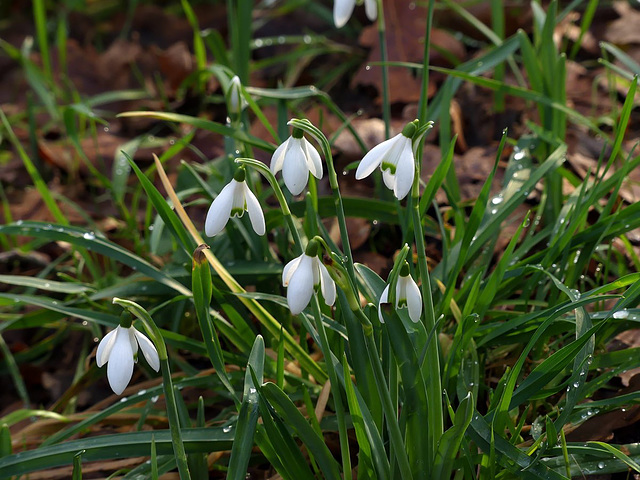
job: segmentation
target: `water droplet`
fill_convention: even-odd
[[[158,401],[159,397],[160,396],[155,395],[157,396],[150,397],[152,398],[150,399],[152,403],[156,403]]]
[[[256,39],[254,44],[256,48],[259,48],[263,46],[263,40],[261,39]]]
[[[278,43],[280,44],[284,44],[285,42],[285,37],[283,36],[279,36],[278,39]]]
[[[224,433],[228,433],[232,430],[232,426],[230,425],[228,426],[226,426],[222,429]]]
[[[170,145],[175,145],[175,141],[174,139],[170,139],[169,142]]]
[[[17,226],[21,226],[23,224],[23,220],[18,220],[16,223]]]
[[[349,173],[345,170],[343,170],[342,173],[343,176],[345,176]]]
[[[146,393],[146,389],[141,389],[138,393],[138,395],[144,395]]]
[[[374,226],[379,224],[379,221],[377,220],[373,220],[372,223]]]
[[[573,385],[574,388],[578,388],[580,386],[579,382],[574,382]]]
[[[602,461],[599,461],[597,465],[599,469],[604,469],[605,465],[606,464]]]
[[[523,160],[521,159],[525,158],[526,154],[524,150],[517,149],[518,150],[514,151],[513,158],[515,161]]]
[[[93,340],[94,343],[98,343],[100,339],[98,337],[94,337]]]
[[[153,231],[155,227],[153,226],[155,225],[150,225],[148,228],[149,231]]]
[[[491,210],[491,214],[496,214],[498,210],[494,208],[494,209]]]
[[[44,288],[50,288],[50,286],[51,286],[49,282],[47,282],[44,284]]]
[[[312,40],[312,37],[309,35],[304,35],[303,38],[303,42],[306,44],[310,44]]]
[[[264,44],[267,46],[271,46],[273,44],[273,40],[269,38],[268,38],[264,40]]]
[[[615,319],[624,319],[628,318],[629,314],[629,312],[625,309],[622,310],[614,312],[613,317]]]
[[[88,323],[85,319],[83,322],[82,320],[82,325],[85,326],[89,325],[88,324]]]
[[[366,65],[365,68],[366,72],[367,71],[371,70],[371,66],[370,65]]]
[[[104,127],[104,132],[109,132],[109,127]]]
[[[498,205],[503,202],[504,199],[503,199],[502,195],[499,195],[495,197],[491,200],[491,202],[493,205]]]
[[[83,234],[83,238],[86,240],[93,240],[96,238],[94,232],[87,232]]]
[[[415,10],[416,6],[415,2],[411,2],[408,7],[410,11],[411,10]]]
[[[126,402],[127,401],[127,397],[124,397],[120,399],[120,403]]]
[[[256,388],[252,387],[250,387],[249,392],[251,394],[253,394],[257,392]]]

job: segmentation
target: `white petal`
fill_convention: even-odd
[[[380,297],[378,305],[378,313],[379,319],[381,323],[385,323],[383,318],[381,304],[386,303],[388,303],[388,301],[389,285],[387,285],[383,291]]]
[[[292,138],[289,143],[285,156],[283,168],[283,176],[285,184],[289,190],[294,195],[299,195],[303,191],[307,184],[309,175],[309,171],[301,140]]]
[[[236,74],[231,80],[229,84],[228,96],[229,104],[229,108],[231,112],[238,114],[242,111],[243,107],[244,99],[241,95],[241,83],[239,78]]]
[[[365,10],[367,17],[370,21],[375,21],[377,17],[377,0],[364,0]]]
[[[331,277],[327,269],[323,263],[318,259],[318,266],[320,271],[321,281],[320,280],[322,294],[327,305],[331,306],[335,303],[336,295],[336,288],[335,283]]]
[[[320,155],[313,145],[303,137],[302,142],[303,148],[305,152],[307,160],[307,165],[311,174],[318,179],[321,179],[323,176],[323,168]]]
[[[246,181],[238,182],[234,179],[231,181],[234,182],[234,187],[232,199],[232,207],[230,215],[236,216],[242,216],[245,210],[245,189]],[[237,214],[238,210],[242,213]]]
[[[411,140],[407,139],[404,143],[402,151],[398,159],[395,175],[396,179],[394,191],[394,195],[401,200],[408,194],[411,189],[413,183],[415,172],[415,162],[413,154]]]
[[[287,299],[290,309],[293,314],[298,314],[302,312],[308,304],[314,291],[312,264],[313,259],[305,254],[303,254],[302,258],[297,268],[291,277],[287,292]]]
[[[138,344],[135,338],[135,333],[134,335],[135,328],[131,327],[125,329],[127,332],[129,337],[129,341],[131,346],[132,354],[134,357],[134,362],[137,362],[137,357],[136,359],[135,355],[138,351]]]
[[[278,172],[283,168],[283,164],[288,144],[291,139],[291,137],[281,144],[275,151],[271,159],[270,168],[274,176]]]
[[[102,367],[107,362],[115,341],[117,329],[121,327],[117,327],[117,328],[109,332],[105,336],[100,342],[97,349],[96,358],[96,363],[98,367]]]
[[[129,337],[129,332],[123,328],[119,328],[111,353],[108,360],[107,369],[107,375],[109,383],[114,393],[120,395],[127,386],[132,376],[134,364],[133,354]]]
[[[158,353],[152,341],[143,334],[134,328],[132,328],[136,339],[145,358],[148,363],[156,372],[159,371],[160,366],[159,357]]]
[[[406,296],[409,316],[413,322],[419,322],[422,311],[422,299],[420,290],[416,283],[410,275],[406,282]]]
[[[395,190],[396,182],[396,175],[391,173],[389,169],[382,171],[383,176],[383,180],[388,189]]]
[[[245,200],[247,209],[252,226],[255,232],[259,235],[264,235],[266,230],[264,216],[259,201],[255,195],[243,181],[244,186]]]
[[[355,0],[334,0],[334,8],[333,12],[334,16],[334,22],[337,28],[344,26],[351,16],[355,5]]]
[[[356,171],[355,178],[359,180],[368,176],[380,165],[397,140],[397,136],[396,136],[379,144],[369,151],[362,159]]]
[[[283,270],[282,279],[282,283],[284,287],[287,287],[293,274],[296,270],[304,254],[295,258],[286,264]]]
[[[229,219],[233,203],[233,200],[236,186],[238,182],[233,180],[228,184],[226,185],[212,203],[208,211],[205,222],[205,234],[210,237],[216,235],[222,231]]]

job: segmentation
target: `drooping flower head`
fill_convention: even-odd
[[[236,172],[231,182],[224,187],[212,203],[208,211],[205,221],[205,232],[207,236],[214,236],[222,231],[231,217],[242,217],[245,211],[247,211],[254,231],[259,235],[265,235],[265,222],[263,212],[257,199],[246,183],[245,177],[246,175],[245,169],[241,167]]]
[[[107,378],[112,389],[118,396],[122,393],[132,378],[134,364],[137,360],[138,345],[149,365],[157,372],[160,367],[159,357],[156,349],[152,342],[143,334],[134,328],[131,324],[131,317],[127,314],[123,314],[120,325],[105,336],[98,345],[96,356],[96,363],[99,368],[107,363]]]
[[[283,270],[282,280],[283,286],[288,287],[287,294],[287,301],[292,314],[299,314],[306,308],[315,290],[319,287],[326,304],[330,306],[334,304],[336,296],[336,286],[327,269],[319,258],[320,248],[319,242],[312,238],[303,254],[287,263]]]
[[[412,139],[417,126],[413,122],[406,125],[401,133],[381,143],[368,152],[364,157],[357,168],[355,178],[359,180],[369,176],[379,165],[382,171],[384,183],[389,189],[393,190],[395,196],[401,200],[409,193],[415,176],[415,159],[412,147]]]
[[[285,185],[293,195],[299,195],[305,188],[308,182],[309,174],[310,173],[320,180],[323,175],[323,169],[320,156],[316,149],[303,137],[303,130],[294,128],[291,136],[275,150],[271,160],[270,169],[274,175],[281,170],[283,171],[283,177]]]
[[[396,309],[408,307],[409,316],[413,322],[419,322],[422,309],[422,299],[420,290],[416,283],[410,275],[409,265],[405,262],[400,271],[398,277],[396,284],[395,307]],[[389,291],[390,285],[387,285],[380,296],[378,312],[379,318],[382,323],[384,322],[380,305],[388,302]]]
[[[351,16],[357,0],[334,0],[334,7],[333,12],[334,18],[334,22],[337,28],[340,28],[345,25]],[[365,12],[370,21],[374,21],[377,17],[377,0],[364,0]]]

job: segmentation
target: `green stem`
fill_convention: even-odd
[[[397,409],[394,407],[389,388],[385,379],[384,372],[381,361],[377,353],[378,351],[373,335],[373,329],[369,320],[361,309],[354,311],[358,318],[365,327],[364,329],[367,353],[369,357],[372,368],[377,389],[382,401],[382,405],[390,438],[401,475],[401,478],[409,480],[413,478],[407,456],[404,453],[404,446],[403,437],[397,419]]]
[[[332,191],[341,237],[343,252],[347,259],[346,266],[347,270],[357,294],[357,284],[352,253],[351,251],[342,198],[340,193],[337,174],[335,169],[331,151],[331,147],[327,138],[321,131],[307,120],[292,119],[289,123],[291,126],[302,129],[314,137],[321,147],[326,160],[327,167],[330,186]]]
[[[378,18],[378,22],[377,20],[380,49],[382,76],[382,95],[383,99],[382,104],[382,110],[385,127],[385,139],[390,138],[390,117],[391,119],[389,96],[388,66],[387,63],[388,59],[386,39],[386,30],[383,4],[382,0],[377,0]]]
[[[351,463],[349,449],[349,443],[345,418],[345,414],[340,391],[340,386],[333,363],[333,355],[329,345],[328,338],[322,320],[322,315],[317,295],[314,293],[312,301],[313,314],[320,340],[321,347],[325,360],[330,382],[338,424],[342,461],[344,478],[351,477]]]
[[[188,480],[191,478],[187,462],[186,452],[183,443],[177,408],[177,403],[175,397],[175,391],[173,387],[168,359],[166,358],[160,360],[163,379],[163,385],[165,396],[170,431],[176,462],[181,480]]]
[[[421,92],[418,110],[418,118],[421,125],[425,123],[427,118],[428,97],[429,81],[429,68],[430,46],[430,38],[432,27],[433,13],[435,4],[435,0],[428,0],[428,10],[425,34],[424,45],[422,77]]]
[[[429,444],[431,448],[430,461],[434,461],[437,450],[438,443],[444,432],[440,361],[439,344],[437,332],[435,332],[432,339],[427,346],[425,361],[430,373],[424,378],[429,378],[427,387],[428,413],[429,421],[427,427],[430,440]],[[421,290],[423,298],[423,321],[427,332],[432,332],[435,326],[435,317],[429,272],[427,262],[423,228],[419,208],[419,170],[412,188],[413,206],[413,227],[418,259],[418,264],[421,281]]]
[[[251,158],[237,158],[235,161],[240,164],[251,166],[261,173],[267,180],[271,186],[278,201],[285,220],[293,238],[296,249],[296,254],[302,254],[304,251],[299,233],[296,227],[290,210],[284,194],[281,189],[277,180],[269,168],[263,163]]]

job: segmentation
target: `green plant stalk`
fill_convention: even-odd
[[[421,93],[419,102],[418,113],[419,124],[421,125],[427,122],[428,95],[429,83],[429,67],[430,45],[430,37],[432,28],[435,0],[428,0],[428,10],[425,33],[422,74]]]
[[[353,311],[363,326],[363,330],[367,349],[367,354],[371,363],[375,381],[378,392],[382,401],[382,406],[386,419],[386,423],[390,439],[401,476],[404,480],[410,480],[413,478],[407,456],[403,447],[404,443],[402,434],[397,419],[397,410],[393,403],[390,392],[385,377],[381,361],[378,355],[378,349],[373,334],[373,328],[369,319],[359,307]]]
[[[44,72],[47,79],[53,87],[53,76],[50,58],[46,24],[47,16],[46,18],[45,0],[33,0],[33,8],[34,20],[36,27],[36,33]]]
[[[113,303],[119,305],[127,310],[142,321],[146,331],[156,347],[160,361],[163,380],[163,386],[167,408],[167,413],[174,452],[181,480],[190,480],[191,476],[188,468],[187,459],[181,432],[176,399],[168,359],[168,355],[165,343],[161,332],[147,311],[136,303],[125,299],[114,297]]]
[[[263,162],[250,158],[238,158],[234,161],[242,165],[248,165],[254,168],[264,176],[270,184],[279,203],[284,218],[292,235],[296,249],[297,255],[302,254],[304,250],[302,244],[300,237],[284,194],[277,180],[271,171]]]
[[[341,236],[341,240],[344,254],[347,260],[346,267],[357,296],[357,284],[352,253],[351,251],[342,198],[340,193],[337,174],[334,165],[331,151],[331,147],[328,140],[321,131],[307,120],[292,119],[288,124],[294,127],[300,128],[314,137],[321,147],[327,164],[328,176],[333,198]]]
[[[322,350],[325,360],[331,386],[338,423],[343,472],[346,479],[351,473],[351,463],[349,451],[349,442],[345,418],[345,413],[340,390],[340,386],[333,363],[333,354],[330,348],[325,328],[322,319],[322,315],[317,295],[315,292],[312,299],[312,304],[313,314],[320,340]]]
[[[385,128],[385,139],[390,139],[390,120],[391,118],[389,96],[388,63],[388,58],[386,38],[386,29],[383,5],[382,0],[377,0],[378,19],[377,23],[380,49],[382,76],[382,111]]]
[[[429,371],[425,378],[429,378],[427,386],[428,414],[429,421],[427,426],[431,449],[429,458],[432,462],[436,456],[439,441],[444,432],[440,359],[438,335],[436,331],[426,348],[425,362]],[[414,234],[418,259],[418,264],[421,281],[421,291],[423,299],[423,320],[427,333],[435,330],[435,318],[430,278],[426,256],[423,228],[420,213],[419,183],[420,171],[418,167],[412,188],[413,206],[412,215]]]

